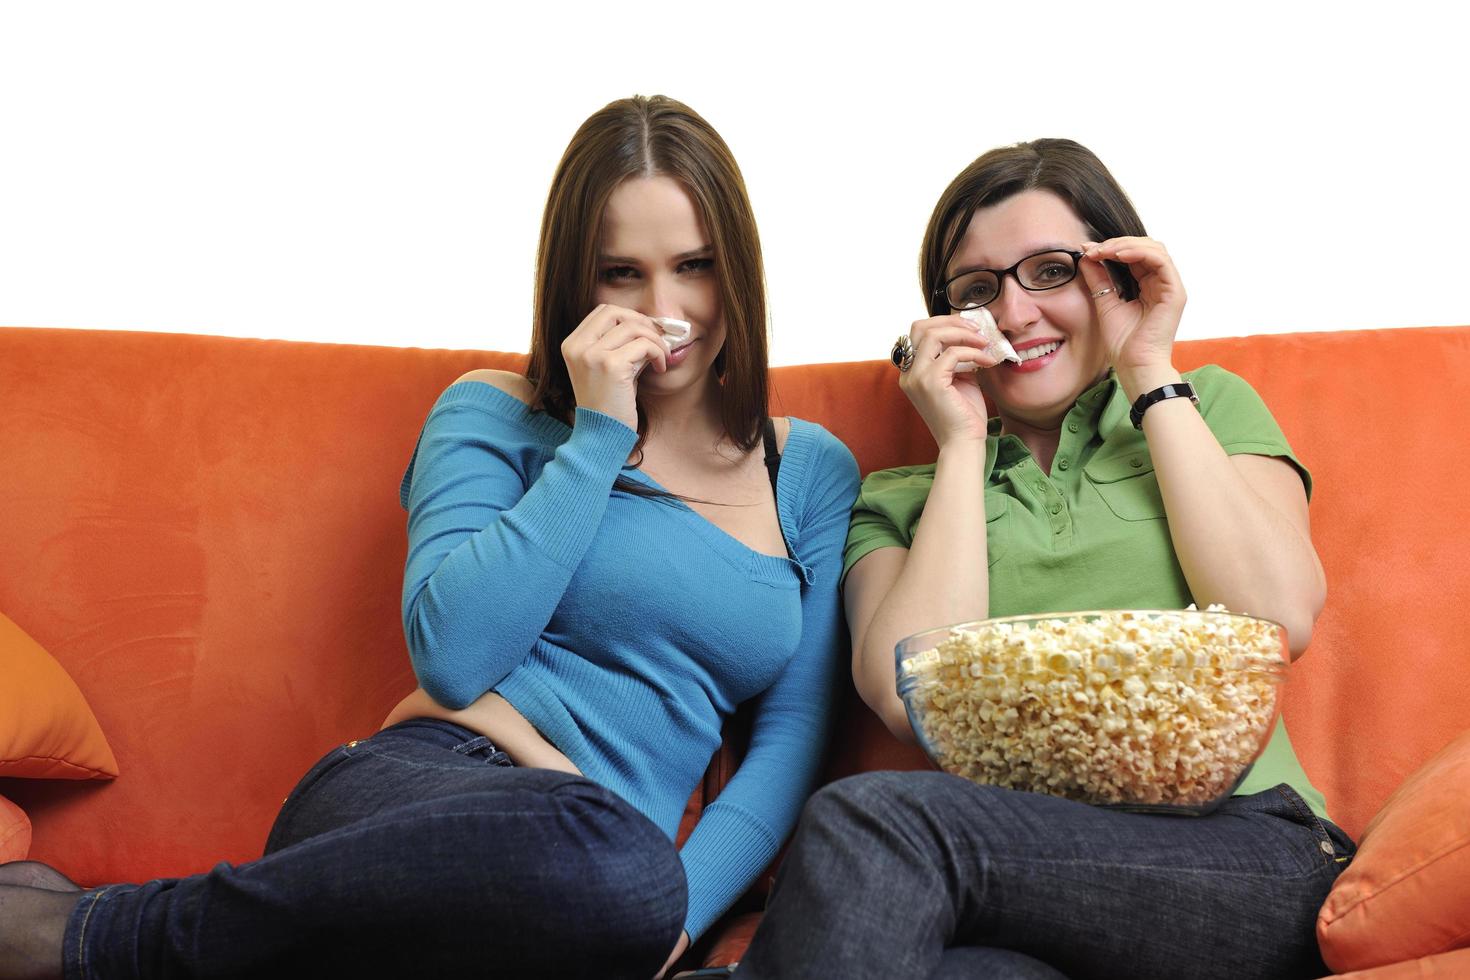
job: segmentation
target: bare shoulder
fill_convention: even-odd
[[[523,376],[509,371],[493,369],[478,369],[466,373],[457,379],[455,383],[473,381],[489,384],[511,395],[524,403],[529,404],[533,396],[534,389],[530,381]]]

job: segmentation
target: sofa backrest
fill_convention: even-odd
[[[370,734],[412,682],[398,613],[405,540],[397,487],[425,414],[444,387],[469,368],[521,366],[525,358],[511,354],[316,344],[124,332],[0,328],[0,609],[49,650],[78,681],[113,748],[123,775],[113,783],[0,780],[0,792],[24,806],[35,824],[34,853],[87,883],[185,873],[258,855],[275,811],[298,777],[333,744]],[[1470,506],[1461,490],[1470,480],[1457,408],[1470,397],[1470,327],[1255,337],[1179,344],[1182,368],[1213,361],[1243,375],[1260,390],[1315,478],[1313,534],[1329,576],[1330,597],[1308,654],[1293,670],[1285,709],[1303,761],[1341,823],[1356,833],[1400,779],[1468,724],[1461,613],[1470,603]],[[820,421],[854,450],[863,471],[932,459],[936,448],[883,361],[775,369],[772,411]],[[891,739],[850,693],[830,772],[923,762]]]

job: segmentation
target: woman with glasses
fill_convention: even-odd
[[[1167,250],[1147,234],[1126,195],[1094,154],[1068,140],[1040,140],[989,151],[965,169],[942,194],[925,234],[920,269],[930,313],[894,345],[899,382],[937,440],[937,463],[872,473],[863,483],[846,546],[844,592],[858,691],[897,738],[915,739],[895,687],[894,644],[919,630],[986,617],[1057,611],[1220,604],[1284,623],[1294,657],[1304,650],[1325,597],[1325,581],[1308,532],[1308,476],[1263,403],[1245,381],[1214,366],[1180,374],[1171,357],[1186,293]],[[1315,944],[1314,917],[1352,848],[1299,766],[1284,725],[1233,797],[1203,818],[1127,813],[927,772],[862,774],[827,787],[810,801],[763,921],[738,977],[1315,977],[1325,972]],[[988,310],[1017,357],[1003,362],[963,311]]]
[[[328,753],[286,799],[260,860],[188,877],[86,891],[41,865],[0,866],[0,977],[62,975],[70,976],[465,976],[647,979],[659,974],[745,891],[774,857],[816,781],[842,653],[837,579],[858,472],[850,451],[817,424],[767,417],[766,310],[759,238],[742,177],[724,140],[691,108],[663,96],[614,101],[576,132],[555,174],[543,220],[528,374],[475,370],[449,386],[430,410],[401,487],[409,540],[401,611],[419,688],[393,711],[384,730]],[[746,757],[680,849],[673,843],[688,801],[720,743],[723,722],[744,702],[752,706]]]

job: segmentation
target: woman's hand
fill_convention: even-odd
[[[915,321],[909,334],[914,350],[912,368],[900,374],[899,385],[918,411],[941,449],[954,441],[983,441],[986,436],[986,409],[976,378],[977,371],[995,366],[999,360],[986,350],[986,340],[973,324],[958,315],[951,314]]]
[[[680,936],[672,952],[664,965],[655,976],[654,980],[662,980],[666,975],[668,971],[678,959],[688,948],[690,944],[690,938],[687,932],[681,931]]]
[[[1150,376],[1172,371],[1172,348],[1187,297],[1175,265],[1162,244],[1146,237],[1119,237],[1100,243],[1085,243],[1080,268],[1098,315],[1099,326],[1110,360],[1131,397],[1142,393],[1131,383],[1136,377],[1146,390],[1153,386]],[[1126,302],[1121,299],[1102,260],[1113,260],[1126,264],[1140,287],[1137,299]],[[1098,297],[1099,290],[1111,290]]]
[[[634,430],[637,426],[636,387],[638,375],[648,366],[661,373],[667,369],[668,341],[648,316],[626,308],[603,304],[595,308],[561,344],[561,353],[566,364],[578,406],[593,409],[618,419]]]

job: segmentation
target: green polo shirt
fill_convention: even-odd
[[[991,616],[1119,608],[1182,608],[1194,601],[1173,548],[1159,487],[1145,436],[1131,425],[1126,395],[1111,375],[1081,395],[1064,419],[1050,475],[1043,471],[1019,437],[999,434],[999,419],[991,419],[987,442],[985,496]],[[1298,470],[1310,496],[1311,476],[1295,456],[1265,404],[1245,380],[1211,364],[1183,375],[1195,387],[1205,421],[1227,454],[1246,453],[1285,458]],[[933,481],[934,464],[875,471],[864,480],[854,510],[845,550],[844,573],[870,551],[891,546],[909,548]],[[1283,782],[1292,785],[1319,817],[1326,818],[1325,801],[1303,772],[1281,719],[1267,747],[1236,793],[1251,794]]]

